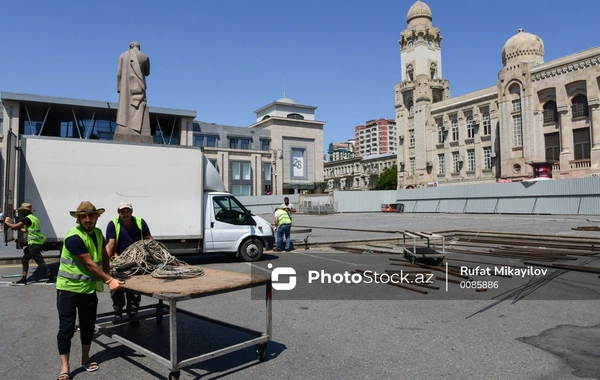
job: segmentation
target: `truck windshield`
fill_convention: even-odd
[[[246,224],[246,210],[242,204],[238,200],[233,197],[229,196],[215,196],[213,199],[213,204],[215,219],[222,222],[226,223],[235,224]]]

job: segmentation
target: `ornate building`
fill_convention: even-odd
[[[544,43],[538,36],[520,30],[506,42],[502,51],[502,67],[495,85],[454,98],[449,97],[450,82],[442,77],[441,45],[442,37],[438,28],[434,27],[432,13],[428,5],[419,0],[412,5],[407,14],[407,29],[401,32],[400,41],[402,81],[395,86],[396,123],[399,137],[398,152],[398,188],[436,182],[441,185],[479,182],[518,181],[534,177],[533,163],[546,162],[553,166],[553,178],[581,177],[600,173],[600,46],[544,63]]]

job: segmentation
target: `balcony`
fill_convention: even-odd
[[[591,160],[589,159],[582,159],[578,160],[573,160],[569,161],[570,167],[572,169],[583,169],[590,168],[591,164]]]

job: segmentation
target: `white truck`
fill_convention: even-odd
[[[18,139],[11,133],[8,145],[5,211],[11,211],[23,202],[31,203],[41,223],[42,231],[47,237],[46,249],[59,249],[66,234],[76,224],[69,211],[75,210],[81,201],[90,201],[98,208],[105,208],[106,212],[100,217],[97,226],[105,232],[107,223],[117,215],[117,206],[122,200],[133,203],[134,216],[140,216],[147,222],[154,238],[166,245],[172,254],[223,253],[248,261],[260,260],[265,249],[272,249],[274,242],[273,228],[265,219],[251,214],[233,195],[227,193],[218,172],[206,158],[200,148],[192,147],[124,143],[120,142],[33,136],[22,136]],[[16,200],[12,191],[17,188]]]

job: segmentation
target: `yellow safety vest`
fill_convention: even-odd
[[[120,232],[120,228],[119,217],[117,217],[112,220],[114,224],[115,228],[115,249],[118,242]],[[132,218],[136,223],[140,231],[141,236],[139,240],[144,240],[142,229],[142,218],[137,217],[137,218],[132,216]]]
[[[283,224],[290,224],[291,226],[292,221],[287,211],[281,209],[277,211],[278,222],[278,226],[282,225]]]
[[[30,245],[36,244],[37,245],[42,245],[46,240],[46,238],[41,232],[40,222],[38,218],[32,214],[26,216],[31,222],[31,226],[25,226],[26,230],[27,238],[27,244]]]
[[[104,288],[103,282],[89,271],[77,255],[72,255],[63,243],[56,286],[57,290],[64,290],[76,293],[86,294],[90,294],[95,291],[102,292]],[[75,235],[79,236],[83,241],[89,254],[94,262],[101,268],[103,264],[102,251],[103,238],[102,231],[98,228],[94,229],[97,245],[96,247],[91,237],[78,225],[72,229],[67,235],[64,240]]]

